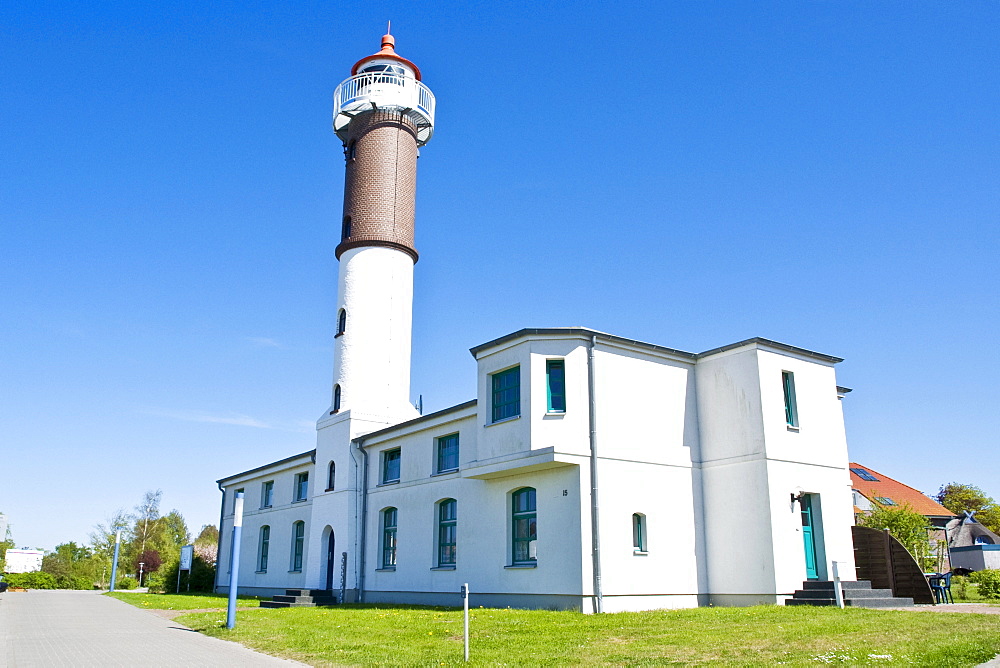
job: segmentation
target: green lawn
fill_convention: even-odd
[[[480,608],[472,610],[472,663],[495,665],[696,665],[714,663],[749,666],[838,664],[855,665],[908,664],[930,666],[972,666],[1000,654],[1000,616],[824,608],[761,606],[749,608],[716,608],[596,615],[562,612]],[[345,606],[336,607],[244,610],[238,614],[236,630],[226,630],[221,612],[184,614],[177,621],[212,636],[240,642],[255,649],[315,665],[449,665],[462,662],[462,612],[453,608]]]
[[[228,596],[210,593],[179,594],[167,594],[122,592],[116,591],[103,594],[141,608],[154,609],[181,610],[214,609],[226,610],[228,604]],[[245,596],[239,596],[239,606],[256,606],[261,597]]]

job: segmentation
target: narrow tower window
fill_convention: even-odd
[[[356,157],[357,150],[356,149],[356,141],[351,141],[347,148],[346,153],[346,157],[348,161],[353,161]]]
[[[329,462],[328,475],[328,486],[326,491],[333,491],[335,488],[336,466],[334,461]]]
[[[342,309],[339,311],[338,318],[337,330],[336,335],[338,336],[344,334],[346,330],[346,326],[347,316],[346,309]]]
[[[343,220],[342,227],[342,241],[348,239],[351,235],[351,216],[345,216]]]
[[[794,376],[792,372],[782,371],[782,377],[786,423],[788,427],[797,429],[799,426],[795,391]]]
[[[339,411],[341,406],[341,388],[339,384],[334,386],[333,412]]]
[[[645,515],[636,512],[632,517],[633,543],[633,548],[636,553],[643,553],[647,552],[646,537],[646,519]]]

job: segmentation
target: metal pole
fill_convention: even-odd
[[[115,591],[116,576],[117,572],[121,537],[121,528],[116,531],[115,547],[114,552],[112,569],[110,587],[110,591]]]
[[[238,581],[240,542],[244,501],[244,492],[237,492],[235,496],[234,513],[234,519],[230,560],[230,575],[227,617],[227,629],[234,629],[236,622],[236,612]]]
[[[845,605],[839,572],[839,562],[833,560],[832,564],[834,588],[835,592],[835,597],[839,608],[844,609]]]
[[[597,336],[593,334],[588,351],[588,374],[589,420],[590,468],[591,502],[592,566],[594,601],[595,613],[603,613],[603,603],[600,528],[600,518],[598,498],[597,415],[595,389],[596,383],[595,360],[595,350],[597,343]]]
[[[464,612],[464,658],[465,662],[469,662],[469,595],[470,595],[468,582],[462,585],[462,592]]]

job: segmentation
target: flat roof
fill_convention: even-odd
[[[753,344],[758,344],[835,364],[844,361],[840,358],[760,337],[755,337],[698,353],[692,353],[610,334],[582,327],[567,327],[565,328],[525,328],[471,348],[470,353],[475,357],[482,351],[528,336],[597,337],[604,341],[629,345],[660,353],[664,353],[696,360],[712,355]]]

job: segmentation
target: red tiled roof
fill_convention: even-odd
[[[850,463],[852,486],[870,501],[882,505],[876,497],[892,499],[898,507],[907,504],[916,512],[927,517],[952,517],[956,515],[921,492],[868,467],[857,463]],[[864,480],[854,469],[863,469],[879,480],[876,481]]]

